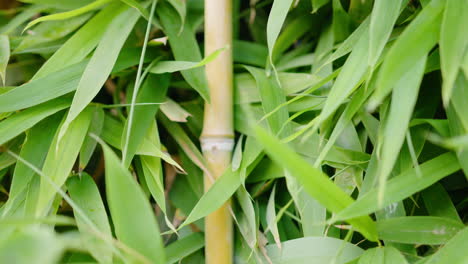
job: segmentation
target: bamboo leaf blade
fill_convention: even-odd
[[[2,145],[36,124],[45,118],[55,113],[68,107],[70,103],[70,99],[59,98],[37,106],[30,108],[11,116],[7,119],[0,122],[0,145]]]
[[[165,254],[157,222],[152,209],[140,186],[132,177],[129,171],[125,168],[112,150],[105,143],[100,142],[104,151],[106,170],[105,174],[107,199],[109,206],[111,216],[117,238],[121,241],[137,251],[144,256],[145,262],[165,263]]]
[[[107,236],[112,238],[111,230],[106,211],[97,187],[92,178],[87,173],[83,173],[79,176],[71,177],[66,184],[71,197],[74,201],[83,211],[87,213],[87,217],[94,223],[98,230]],[[86,223],[78,213],[75,217],[77,221],[78,228],[85,236],[86,246],[94,257],[102,263],[108,263],[112,262],[112,249],[106,242],[88,233],[89,231]]]
[[[66,181],[78,156],[81,147],[91,122],[93,112],[91,108],[86,108],[70,125],[70,130],[65,133],[61,141],[59,143],[58,136],[59,130],[55,135],[53,141],[50,147],[42,169],[42,173],[50,178],[51,181],[58,186],[62,186]],[[56,194],[56,190],[53,185],[41,177],[41,181],[36,206],[36,216],[43,216],[48,214],[53,199]],[[63,127],[63,121],[61,125]]]
[[[468,44],[468,37],[463,26],[464,25],[468,24],[468,4],[463,1],[453,1],[447,0],[445,6],[440,33],[440,56],[441,70],[443,78],[442,90],[442,94],[444,105],[447,106],[452,93],[453,87],[457,77],[459,69],[463,62],[463,54],[467,52]]]
[[[374,109],[393,88],[400,77],[413,67],[413,65],[427,55],[437,42],[440,34],[440,27],[445,0],[436,0],[430,2],[406,28],[392,46],[386,55],[382,64],[377,83],[377,88],[376,92],[371,98],[369,102],[369,109]]]
[[[337,213],[353,203],[353,199],[347,195],[326,176],[320,171],[312,167],[293,151],[282,144],[275,138],[267,133],[259,127],[255,128],[257,138],[264,147],[266,151],[274,161],[283,166],[299,181],[304,188],[306,192],[332,212]],[[375,223],[368,217],[363,217],[359,218],[354,218],[349,221],[357,230],[370,240],[374,241],[378,238],[375,229]],[[322,192],[323,189],[327,189],[327,193]]]
[[[98,8],[113,0],[98,0],[89,4],[74,10],[69,11],[50,15],[44,16],[36,19],[27,24],[23,31],[24,31],[41,22],[48,21],[60,20],[64,20],[70,18],[83,14]]]
[[[464,225],[462,223],[445,218],[425,216],[409,216],[407,217],[401,217],[393,218],[377,221],[377,228],[379,233],[379,237],[385,240],[403,243],[418,244],[427,244],[431,245],[444,244],[458,232],[463,229]]]
[[[0,77],[2,80],[3,85],[5,85],[6,81],[6,70],[10,56],[10,43],[9,39],[7,35],[1,35],[0,33]]]
[[[334,216],[334,220],[340,220],[347,219],[369,214],[400,200],[404,199],[421,190],[428,187],[439,180],[459,170],[460,166],[455,156],[451,153],[445,153],[420,165],[421,176],[418,178],[416,169],[411,169],[393,178],[387,182],[383,201],[380,205],[376,203],[379,191],[377,187],[370,190],[351,205]]]
[[[74,96],[71,107],[64,124],[61,129],[59,139],[63,136],[69,125],[87,105],[91,102],[107,79],[128,36],[132,30],[140,15],[135,9],[129,9],[118,15],[111,23],[104,34],[94,53],[86,67],[76,89],[77,90]]]

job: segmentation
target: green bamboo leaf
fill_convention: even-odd
[[[468,93],[467,85],[468,81],[463,74],[459,73],[456,82],[454,83],[453,94],[450,105],[447,110],[448,122],[450,129],[450,136],[454,137],[461,136],[468,134],[468,118],[466,114],[468,110],[468,105],[466,100]],[[468,173],[468,147],[461,147],[457,149],[457,156],[464,172],[467,177]]]
[[[374,109],[392,89],[404,74],[414,67],[414,65],[429,53],[439,39],[440,27],[445,0],[434,0],[429,3],[405,29],[392,46],[385,57],[381,68],[377,82],[377,91],[371,98],[369,104],[369,109]]]
[[[459,69],[463,62],[463,54],[465,53],[468,47],[468,37],[463,26],[464,25],[468,24],[468,4],[463,1],[449,1],[445,1],[445,6],[440,33],[440,60],[443,79],[442,94],[443,101],[445,106],[448,106],[448,102],[450,99],[455,81],[457,77]]]
[[[121,148],[121,142],[124,125],[118,121],[106,115],[104,119],[104,126],[101,135],[104,141],[116,148],[119,149]],[[161,159],[183,171],[179,164],[172,159],[169,155],[161,150],[161,147],[158,146],[152,138],[145,137],[137,149],[136,154],[149,156],[161,158]]]
[[[329,0],[311,0],[313,9],[312,12],[313,13],[317,12],[319,8],[320,8],[325,5],[329,2],[331,1]]]
[[[255,209],[252,203],[252,198],[243,185],[241,185],[236,193],[236,197],[241,209],[242,209],[242,213],[237,214],[234,218],[238,227],[240,232],[247,243],[248,246],[253,250],[256,248],[258,240],[257,239],[257,227]]]
[[[121,142],[123,159],[124,165],[128,167],[133,157],[155,119],[155,116],[159,108],[159,104],[155,104],[151,105],[147,105],[135,106],[135,109],[133,113],[133,121],[130,129],[128,121],[125,124]],[[170,75],[166,74],[161,75],[149,75],[143,84],[141,90],[137,96],[136,103],[158,103],[163,101],[166,96],[170,81]]]
[[[275,201],[276,185],[275,185],[272,190],[268,201],[266,209],[266,213],[267,231],[271,232],[276,244],[279,248],[281,247],[281,243],[277,222],[277,217],[275,207]]]
[[[291,175],[288,171],[279,170],[282,176],[285,173],[287,186],[289,192],[293,198],[297,209],[301,217],[302,226],[304,237],[311,236],[321,236],[324,234],[326,217],[326,208],[320,204],[317,200],[312,197],[304,190],[295,177]]]
[[[238,172],[233,172],[231,168],[227,168],[225,172],[220,176],[210,188],[201,198],[197,203],[183,223],[179,228],[179,229],[204,217],[215,211],[215,210],[219,208],[234,194],[237,189],[241,184],[240,176]]]
[[[74,10],[69,11],[50,15],[41,17],[36,19],[32,21],[27,24],[23,31],[25,31],[38,23],[46,21],[63,20],[75,17],[83,14],[98,8],[112,1],[113,0],[98,0],[89,4]]]
[[[61,141],[58,140],[58,131],[55,135],[46,157],[42,170],[43,174],[50,178],[57,186],[62,186],[68,177],[78,156],[81,147],[91,122],[94,108],[86,108],[70,125],[70,129],[63,136]],[[36,208],[36,216],[43,216],[47,214],[57,191],[56,191],[55,187],[42,177],[41,180]]]
[[[329,94],[324,106],[316,123],[315,128],[319,125],[333,114],[336,110],[344,101],[361,83],[368,70],[368,66],[361,61],[368,59],[369,36],[366,32],[356,44],[351,54],[346,61]]]
[[[383,201],[381,204],[377,203],[378,193],[379,191],[377,187],[370,190],[365,194],[361,196],[358,200],[348,207],[334,216],[334,220],[340,220],[353,218],[371,213],[376,211],[395,202],[400,201],[421,190],[428,187],[439,180],[455,172],[461,168],[455,156],[450,153],[445,153],[420,165],[419,172],[415,169],[410,169],[395,177],[388,181],[386,185]]]
[[[40,122],[32,127],[27,133],[26,138],[22,146],[21,151],[19,154],[21,157],[37,167],[41,168],[46,156],[42,153],[46,153],[50,147],[55,133],[61,120],[62,114],[56,114]],[[18,162],[16,165],[10,189],[10,197],[12,198],[17,196],[25,189],[35,173],[35,172],[23,163]]]
[[[204,241],[203,236],[199,233],[195,233],[185,236],[170,244],[166,247],[167,261],[166,263],[169,264],[175,263],[190,255],[200,249],[204,247]]]
[[[78,0],[80,1],[74,0],[59,0],[61,1],[55,0],[21,0],[21,2],[30,3],[32,3],[44,5],[50,8],[63,9],[68,10],[78,8],[93,1],[94,0]]]
[[[332,0],[333,16],[332,22],[332,26],[334,34],[334,37],[336,41],[341,41],[347,38],[350,33],[351,23],[351,19],[347,12],[345,10],[340,0]]]
[[[342,133],[345,129],[348,124],[352,121],[352,119],[370,95],[374,89],[374,85],[369,85],[366,89],[362,88],[359,89],[348,104],[338,120],[336,125],[328,139],[325,145],[320,151],[319,155],[314,164],[315,167],[318,167],[328,154],[332,148],[338,138]]]
[[[191,116],[192,115],[188,112],[177,103],[169,98],[166,98],[165,103],[160,105],[161,112],[170,120],[174,122],[183,122],[181,123],[187,122],[187,118]]]
[[[280,87],[285,95],[295,95],[300,92],[310,87],[313,87],[318,85],[321,86],[322,81],[320,77],[314,74],[299,73],[279,72],[278,77],[282,85]],[[261,100],[260,90],[255,79],[252,74],[248,73],[241,73],[239,74],[235,74],[234,78],[235,80],[235,91],[234,99],[236,104],[241,104],[255,102],[260,102]],[[254,69],[258,72],[261,71],[257,68],[249,67],[250,69]]]
[[[25,110],[15,114],[4,120],[0,122],[0,131],[3,131],[0,134],[0,145],[2,145],[36,124],[45,118],[57,112],[66,108],[70,105],[70,100],[63,98],[59,98],[37,106],[29,108]]]
[[[97,143],[92,137],[86,136],[84,141],[80,150],[79,159],[79,170],[82,171],[86,167],[92,156],[95,150]],[[104,123],[104,113],[103,108],[95,107],[91,123],[88,130],[87,134],[94,134],[99,136],[102,131]]]
[[[257,126],[255,130],[257,138],[264,147],[267,153],[272,159],[291,173],[298,181],[302,185],[306,192],[314,198],[329,210],[336,213],[342,210],[353,203],[353,199],[347,195],[337,186],[323,173],[309,164],[295,152],[281,143],[274,137],[267,133],[261,128]],[[349,220],[350,224],[370,240],[377,240],[374,222],[368,217],[362,217]],[[327,193],[322,192],[323,188],[327,190]]]
[[[148,12],[144,6],[138,2],[134,0],[119,0],[122,2],[138,11],[142,17],[149,21],[150,20],[150,16]]]
[[[88,54],[92,52],[101,39],[109,25],[117,16],[126,10],[125,5],[113,4],[101,11],[91,19],[61,46],[44,64],[36,73],[32,79],[35,80],[79,62],[83,60]]]
[[[464,225],[460,222],[445,218],[425,216],[413,216],[411,217],[405,217],[393,218],[377,221],[377,230],[381,239],[402,243],[419,244],[427,244],[431,245],[444,244],[458,232],[464,228]]]
[[[275,46],[277,40],[285,20],[291,6],[294,0],[275,0],[272,5],[271,10],[268,17],[267,28],[267,42],[269,54],[270,62],[273,66],[273,54]]]
[[[82,62],[71,66],[48,76],[24,84],[0,95],[0,113],[7,112],[11,112],[34,106],[48,101],[71,92],[75,90],[81,75],[86,65],[86,62]]]
[[[387,247],[382,247],[369,249],[364,252],[359,259],[358,264],[391,264],[393,263],[406,264],[408,263],[402,254],[395,248],[390,246],[385,246]]]
[[[398,17],[402,1],[403,0],[388,1],[382,0],[378,0],[374,2],[374,6],[372,11],[369,32],[369,66],[374,67],[378,60],[393,29],[393,27]]]
[[[421,82],[424,74],[424,70],[426,61],[426,57],[422,57],[407,73],[406,72],[396,84],[393,90],[391,106],[383,128],[382,135],[386,135],[377,143],[377,150],[380,150],[378,169],[379,181],[379,198],[378,202],[382,203],[387,180],[396,162],[404,142],[408,127],[417,99]]]
[[[276,109],[277,106],[282,104],[286,102],[285,97],[281,88],[273,78],[272,76],[268,77],[265,71],[256,68],[250,67],[245,67],[255,78],[261,99],[262,106],[265,114],[269,113]],[[280,133],[282,127],[287,121],[289,117],[288,110],[285,108],[281,108],[273,114],[267,117],[268,124],[273,134],[277,134]],[[289,135],[290,131],[287,129],[283,131],[283,135]]]
[[[16,232],[4,238],[4,240],[0,245],[0,262],[3,263],[27,264],[32,263],[57,263],[59,260],[65,248],[62,242],[57,236],[53,230],[46,228],[35,228],[37,229],[28,228]],[[17,253],[22,252],[21,255]]]
[[[6,80],[6,70],[8,63],[10,55],[10,46],[9,39],[7,35],[0,35],[0,77],[2,80],[3,86],[5,86]]]
[[[184,26],[182,33],[180,30],[181,26],[179,17],[176,10],[171,7],[169,3],[164,3],[164,2],[159,5],[157,10],[164,32],[167,36],[175,59],[179,61],[199,61],[203,59],[193,30],[191,26]],[[209,101],[209,96],[204,69],[198,68],[196,69],[187,70],[181,72],[184,78],[188,83],[192,87],[207,101]]]
[[[183,31],[184,29],[185,22],[186,18],[186,11],[187,13],[186,6],[186,1],[182,0],[169,0],[168,2],[172,5],[177,12],[179,16],[180,20],[180,29],[179,33]]]
[[[146,262],[150,261],[156,263],[165,263],[165,253],[158,226],[153,210],[139,185],[133,178],[129,171],[124,167],[116,155],[106,144],[101,141],[100,143],[104,151],[106,172],[106,189],[107,199],[116,235],[118,239],[144,256]],[[137,224],[134,219],[138,219]],[[140,258],[139,262],[143,261]],[[97,137],[96,140],[100,141]]]
[[[119,53],[125,41],[132,30],[140,15],[135,9],[129,9],[118,15],[111,23],[104,34],[88,64],[80,80],[75,93],[70,110],[59,134],[59,138],[62,137],[70,124],[78,115],[93,99],[99,91],[107,79],[117,59]]]
[[[0,27],[0,34],[3,34],[8,35],[15,31],[18,27],[25,23],[33,17],[39,13],[40,13],[46,9],[47,9],[47,7],[43,5],[38,4],[40,5],[33,4],[26,7],[22,10],[22,12],[18,14],[14,17],[9,20],[6,24]]]
[[[451,200],[449,195],[444,188],[440,183],[436,183],[436,184],[428,188],[422,192],[422,197],[424,201],[424,204],[428,212],[432,216],[445,217],[453,220],[462,223],[462,221],[459,216],[455,207]]]
[[[370,24],[370,19],[369,17],[364,20],[354,32],[347,38],[343,42],[336,50],[336,51],[329,56],[322,65],[326,65],[351,52],[360,39],[364,38],[368,33],[369,32]],[[320,67],[316,68],[320,69]]]
[[[458,264],[462,264],[468,262],[468,257],[465,251],[468,245],[468,227],[465,227],[460,231],[441,248],[435,253],[430,257],[428,261],[424,262],[426,264],[441,264],[445,263]]]
[[[271,262],[277,264],[312,264],[331,263],[344,264],[360,256],[363,252],[363,250],[352,244],[343,240],[329,237],[306,237],[283,242],[281,248],[279,248],[275,245],[270,245],[266,247],[267,255]]]
[[[208,63],[212,61],[222,52],[229,47],[225,47],[227,48],[222,48],[217,50],[209,55],[199,62],[179,61],[158,61],[154,66],[149,69],[149,72],[157,74],[166,73],[172,73],[174,72],[188,70],[204,66]]]
[[[265,46],[257,43],[239,40],[233,40],[233,60],[235,63],[246,64],[255,66],[260,67],[264,67],[267,60],[268,54],[268,48]]]
[[[87,216],[94,224],[100,232],[109,237],[112,237],[111,229],[109,223],[106,211],[97,187],[92,178],[87,173],[83,173],[78,176],[71,177],[66,183],[70,196],[77,205],[85,212]],[[79,230],[83,235],[84,242],[86,247],[94,257],[101,263],[112,263],[112,248],[104,241],[89,233],[90,231],[86,221],[78,214],[75,216]]]
[[[37,26],[33,29],[28,30],[28,35],[24,37],[20,43],[13,52],[17,53],[42,44],[48,43],[52,41],[60,39],[73,32],[82,25],[90,18],[91,14],[84,14],[69,19],[65,21],[49,21],[45,23],[41,24]]]

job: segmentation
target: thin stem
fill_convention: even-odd
[[[151,28],[152,18],[153,18],[157,0],[153,0],[151,7],[150,16],[147,25],[141,56],[140,57],[135,84],[132,96],[127,128],[125,135],[125,139],[122,154],[123,156],[121,161],[125,163],[127,154],[129,141],[130,137],[134,114],[134,110],[137,96],[139,89],[141,85],[141,79],[143,68],[144,60],[146,52],[147,45],[149,38]]]

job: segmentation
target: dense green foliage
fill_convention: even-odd
[[[468,263],[467,195],[468,155],[468,2],[463,0],[233,0],[234,44],[203,58],[203,0],[8,0],[0,5],[0,120],[0,263],[204,263],[203,218],[231,198],[235,229],[235,263],[425,263]],[[230,48],[233,52],[235,76],[235,119],[236,141],[231,166],[207,193],[203,193],[203,172],[207,167],[199,146],[204,102],[210,100],[203,66]]]

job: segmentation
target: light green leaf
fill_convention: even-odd
[[[107,79],[117,59],[119,53],[125,41],[132,30],[140,15],[135,9],[129,9],[118,15],[111,23],[107,29],[89,62],[80,80],[75,93],[70,110],[59,134],[59,138],[62,138],[69,125],[88,104],[89,104],[99,91]]]
[[[275,0],[272,5],[271,10],[268,17],[267,28],[267,43],[269,52],[270,62],[273,65],[273,54],[275,45],[287,15],[292,4],[294,0]]]
[[[28,30],[27,34],[13,52],[18,53],[42,44],[49,43],[62,38],[74,31],[87,21],[92,14],[84,14],[69,19],[65,21],[49,21],[41,24],[37,26],[33,29]]]
[[[147,20],[149,21],[150,20],[150,16],[148,12],[143,5],[138,2],[134,0],[119,0],[121,1],[127,5],[133,8],[138,11],[141,15],[143,17]]]
[[[313,167],[291,149],[279,142],[279,140],[267,133],[261,128],[257,126],[255,129],[258,141],[263,145],[268,155],[277,163],[282,166],[294,176],[303,187],[305,191],[329,210],[336,213],[342,210],[353,203],[353,199],[347,195],[337,186],[323,173],[319,170]],[[362,217],[360,218],[354,218],[349,221],[353,226],[367,238],[374,241],[377,239],[374,222],[368,217]],[[322,192],[323,188],[327,190],[327,193]]]
[[[5,86],[6,80],[6,70],[8,63],[10,55],[10,46],[9,39],[7,35],[0,35],[0,77],[2,80],[3,86]]]
[[[194,233],[181,238],[174,242],[170,244],[166,247],[167,260],[166,264],[171,264],[181,260],[191,254],[204,247],[204,241],[203,236],[199,233]]]
[[[77,9],[65,12],[55,14],[41,17],[29,22],[23,31],[24,31],[41,22],[47,21],[62,20],[63,20],[78,16],[98,8],[114,0],[97,0],[85,6],[84,6]]]
[[[393,27],[398,17],[402,1],[402,0],[387,1],[385,0],[376,0],[371,14],[371,18],[369,32],[369,66],[374,67],[378,60],[381,53],[382,52],[393,29]]]
[[[466,249],[468,246],[468,227],[465,227],[460,231],[441,248],[435,253],[430,257],[428,261],[424,262],[426,264],[442,264],[446,263],[457,264],[463,264],[468,261],[468,257],[466,253]]]
[[[139,185],[133,178],[129,171],[125,168],[112,150],[102,142],[100,142],[104,151],[106,172],[106,193],[113,224],[117,238],[124,243],[138,252],[142,255],[138,262],[142,262],[143,258],[146,262],[150,261],[156,263],[165,263],[165,254],[158,226],[153,210]],[[138,222],[134,221],[138,218]]]
[[[427,244],[431,245],[444,244],[458,232],[464,228],[464,225],[460,222],[445,218],[425,216],[413,216],[411,217],[402,217],[385,219],[377,222],[377,230],[381,239],[402,243],[419,244]]]
[[[44,64],[36,73],[32,79],[35,80],[79,62],[83,60],[96,46],[100,41],[108,26],[114,19],[116,17],[126,10],[125,5],[113,4],[100,12],[91,19],[61,46]]]
[[[204,217],[213,212],[224,204],[234,193],[241,184],[241,180],[238,172],[233,172],[231,168],[227,168],[224,173],[220,176],[205,194],[201,198],[183,223],[179,228],[179,229]]]
[[[164,103],[160,105],[161,112],[170,120],[174,122],[183,122],[181,123],[187,122],[187,118],[192,115],[188,112],[177,103],[169,98],[166,98]]]
[[[87,62],[81,62],[83,63],[76,64],[50,75],[24,84],[0,95],[0,113],[5,112],[11,112],[34,106],[74,91]]]
[[[387,247],[372,248],[365,251],[360,258],[357,264],[391,264],[395,263],[402,264],[407,264],[407,262],[403,255],[395,248],[390,246],[385,246]]]
[[[315,125],[316,127],[332,115],[336,110],[344,101],[361,83],[368,69],[368,65],[367,65],[361,61],[368,59],[368,51],[369,45],[368,34],[364,34],[356,44],[351,54],[347,59],[330,92],[323,108]]]
[[[203,59],[195,36],[195,32],[193,31],[191,26],[184,26],[182,33],[180,30],[181,26],[179,17],[176,11],[171,7],[169,3],[163,3],[158,6],[157,10],[164,32],[167,36],[175,59],[179,61],[199,61]],[[204,70],[200,68],[188,70],[181,72],[184,78],[189,84],[192,87],[207,101],[209,101],[209,96],[206,79]]]
[[[85,212],[87,217],[92,221],[99,231],[109,237],[112,237],[111,229],[109,223],[106,211],[97,187],[93,179],[87,173],[82,173],[78,176],[71,177],[67,182],[67,186],[70,196],[77,205]],[[86,247],[94,257],[101,263],[112,263],[112,249],[108,243],[98,238],[93,234],[91,234],[86,222],[78,213],[75,216],[79,230],[83,235],[83,241]]]
[[[444,105],[447,106],[451,96],[454,84],[458,74],[459,69],[463,62],[463,54],[467,52],[468,46],[468,35],[466,34],[464,25],[468,25],[468,4],[464,1],[459,1],[447,0],[445,3],[445,8],[440,33],[440,56],[441,70],[443,78],[442,94]]]
[[[174,72],[188,70],[204,66],[208,63],[212,61],[222,52],[229,47],[225,47],[227,48],[222,48],[215,51],[209,55],[199,62],[179,61],[160,61],[155,64],[152,68],[150,68],[149,72],[157,74],[166,73],[172,73]]]
[[[431,216],[445,217],[462,223],[462,221],[459,216],[455,207],[451,200],[449,195],[444,188],[440,183],[437,183],[422,192],[422,197],[424,201],[425,206]]]
[[[19,155],[33,165],[37,167],[42,167],[44,161],[46,156],[44,153],[47,153],[55,133],[62,118],[62,114],[56,114],[40,122],[29,130],[27,134]],[[34,178],[36,173],[22,162],[17,162],[14,171],[9,194],[9,199],[2,213],[5,215],[11,207],[15,202],[19,200],[24,191],[28,191],[28,193],[34,192],[32,185],[30,182]],[[25,209],[24,215],[31,216],[27,210]]]
[[[267,204],[266,213],[267,231],[271,232],[276,244],[280,249],[281,247],[281,242],[278,229],[277,222],[277,217],[275,207],[275,199],[276,185],[275,185],[272,190]]]
[[[313,8],[312,13],[313,13],[317,12],[319,8],[327,4],[330,0],[312,0],[311,3],[312,1],[312,6]]]
[[[397,82],[393,90],[391,106],[381,134],[385,136],[377,142],[377,150],[380,150],[378,167],[379,191],[379,203],[383,202],[383,197],[385,190],[387,179],[391,172],[398,157],[404,142],[410,120],[418,97],[419,89],[424,73],[423,73],[426,61],[426,57],[421,58],[412,68],[401,77],[400,81]],[[376,93],[379,93],[379,87],[377,87]]]
[[[88,136],[86,136],[82,146],[80,150],[79,159],[79,170],[82,171],[86,167],[92,156],[95,150],[97,143],[93,138],[88,135],[90,134],[94,134],[99,136],[102,131],[104,123],[104,113],[103,108],[95,107],[91,123],[87,132]]]
[[[63,136],[62,140],[58,142],[58,131],[55,135],[46,157],[42,170],[43,174],[50,178],[57,186],[62,186],[68,177],[78,156],[81,147],[91,122],[94,108],[86,108],[70,125],[70,129]],[[54,197],[57,191],[53,185],[43,178],[41,178],[39,193],[37,200],[36,212],[36,216],[42,216],[47,215]]]
[[[59,111],[64,109],[70,105],[70,99],[59,98],[37,106],[29,108],[21,112],[15,114],[4,120],[0,122],[0,131],[3,131],[0,134],[0,145],[2,145],[36,124],[45,118]]]
[[[386,55],[382,64],[377,83],[379,93],[370,98],[369,109],[374,109],[393,88],[404,74],[414,67],[415,64],[428,54],[437,42],[439,37],[440,27],[445,0],[434,0],[420,12],[416,18],[409,24],[395,42]]]
[[[281,248],[279,248],[275,245],[270,245],[266,247],[268,257],[272,263],[279,264],[318,264],[329,263],[344,264],[360,256],[363,252],[363,250],[356,246],[343,240],[329,237],[308,237],[283,242]]]
[[[428,187],[439,180],[455,172],[461,168],[455,156],[451,153],[445,153],[420,165],[419,167],[421,175],[419,177],[416,169],[410,169],[395,177],[388,181],[386,185],[383,201],[380,205],[377,202],[378,192],[378,188],[373,188],[348,207],[334,216],[335,220],[349,219],[368,214],[376,211],[388,205],[406,198],[415,193]]]
[[[147,105],[135,106],[133,114],[132,126],[130,129],[128,121],[125,124],[124,130],[122,134],[121,146],[123,151],[122,153],[124,165],[128,167],[133,157],[155,119],[155,116],[159,108],[159,104],[155,104],[151,105]],[[170,75],[166,74],[162,75],[149,75],[143,84],[141,90],[137,96],[136,103],[158,103],[163,101],[166,96],[166,94],[170,81]]]
[[[53,230],[45,228],[41,228],[35,229],[29,228],[25,230],[18,231],[5,238],[3,238],[0,244],[0,262],[3,263],[27,264],[34,263],[57,263],[59,260],[65,248],[62,241],[58,238]]]

